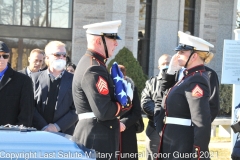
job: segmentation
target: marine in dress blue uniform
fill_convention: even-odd
[[[88,49],[79,62],[76,69],[73,80],[73,96],[74,102],[79,119],[74,132],[73,138],[76,142],[84,145],[88,148],[97,150],[97,159],[117,159],[119,148],[119,136],[120,134],[119,121],[118,117],[127,112],[131,107],[131,101],[129,97],[126,105],[122,106],[116,99],[114,95],[114,84],[110,74],[108,72],[105,64],[107,60],[112,54],[111,43],[116,43],[115,47],[117,44],[116,40],[121,38],[117,34],[118,28],[121,23],[120,19],[119,21],[112,21],[87,25],[82,28],[87,29]]]
[[[165,112],[164,125],[162,132],[160,146],[160,153],[158,158],[163,160],[167,159],[169,160],[182,159],[191,160],[195,159],[197,160],[201,159],[207,160],[211,158],[211,154],[209,152],[208,145],[210,140],[211,126],[211,114],[209,104],[209,99],[211,94],[209,77],[204,66],[204,62],[210,61],[213,55],[209,50],[209,47],[213,47],[213,45],[200,38],[189,35],[179,31],[179,37],[180,39],[179,46],[175,49],[177,52],[176,56],[179,63],[185,63],[186,70],[183,73],[184,77],[171,88],[162,104],[162,108],[160,112]],[[184,56],[187,57],[184,62]]]

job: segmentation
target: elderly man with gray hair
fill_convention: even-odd
[[[66,51],[65,44],[59,41],[51,41],[45,46],[46,59],[48,62],[48,69],[44,70],[45,71],[35,73],[31,75],[33,82],[34,91],[35,107],[36,107],[33,120],[33,126],[37,128],[38,130],[54,132],[60,132],[72,135],[77,121],[77,116],[75,112],[75,107],[73,102],[72,91],[72,85],[73,75],[65,70],[67,52]]]

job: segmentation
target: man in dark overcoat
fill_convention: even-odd
[[[33,73],[31,76],[33,81],[34,91],[35,109],[33,121],[33,126],[37,128],[38,130],[54,132],[61,132],[67,134],[72,135],[77,121],[77,116],[75,108],[73,101],[72,92],[72,85],[73,75],[65,70],[66,60],[67,53],[66,52],[65,44],[59,41],[52,41],[47,44],[45,48],[46,58],[49,63],[48,67],[49,68],[41,72]]]
[[[111,57],[118,44],[117,39],[121,39],[117,34],[119,25],[122,24],[120,20],[116,21],[113,21],[91,24],[82,27],[86,29],[88,46],[86,53],[82,57],[79,62],[76,69],[73,80],[73,96],[74,102],[79,119],[74,132],[73,138],[76,142],[84,145],[88,148],[97,150],[97,159],[117,159],[119,152],[119,136],[120,134],[119,121],[118,117],[128,111],[131,107],[131,101],[129,97],[126,105],[124,106],[117,101],[114,95],[114,89],[113,80],[107,70],[106,65],[107,58]]]
[[[29,128],[32,124],[33,113],[34,109],[33,90],[31,79],[28,76],[13,70],[9,64],[8,63],[10,56],[10,51],[6,44],[4,42],[0,41],[0,97],[1,101],[0,106],[0,125],[4,125],[8,124],[15,125],[23,125]]]

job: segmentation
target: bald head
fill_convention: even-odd
[[[158,61],[158,68],[161,70],[165,68],[167,67],[165,66],[168,66],[170,62],[171,58],[171,56],[167,54],[163,54],[162,57],[161,55]]]

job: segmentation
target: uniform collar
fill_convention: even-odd
[[[91,55],[91,56],[96,58],[97,60],[105,65],[106,61],[107,63],[107,58],[103,57],[104,56],[99,53],[92,50],[88,49],[86,53],[87,54]]]
[[[199,65],[185,70],[183,71],[184,77],[188,75],[190,75],[196,72],[200,71],[201,72],[205,71],[205,69],[204,65]]]

